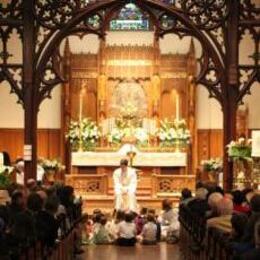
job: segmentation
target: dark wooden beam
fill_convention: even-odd
[[[35,104],[36,99],[35,92],[36,94],[36,89],[34,71],[35,39],[34,16],[33,12],[34,8],[34,0],[27,0],[23,2],[23,21],[24,25],[23,36],[23,79],[24,101],[24,144],[30,146],[31,146],[31,159],[25,160],[25,180],[28,180],[30,178],[36,178],[37,160],[37,132],[36,134],[37,126],[37,108]]]
[[[227,150],[227,146],[230,142],[236,138],[236,120],[237,102],[237,98],[239,91],[239,81],[238,58],[238,47],[239,39],[238,28],[239,6],[239,1],[235,0],[229,0],[228,2],[230,11],[232,9],[228,18],[227,23],[227,38],[226,47],[227,45],[225,63],[227,71],[225,84],[223,92],[223,114],[224,138],[223,142],[224,146],[223,148],[224,152],[224,188],[227,190],[231,190],[233,186],[233,163],[228,157]]]

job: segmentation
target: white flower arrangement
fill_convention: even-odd
[[[61,164],[61,162],[57,159],[49,160],[51,159],[42,159],[44,158],[40,159],[40,164],[46,172],[47,171],[53,170],[56,171],[60,171],[65,169],[65,166]]]
[[[204,171],[209,172],[220,172],[223,168],[223,162],[221,158],[212,158],[208,160],[202,160],[201,162],[202,168],[203,166]]]
[[[76,151],[80,149],[80,145],[83,150],[89,150],[94,147],[100,136],[100,133],[98,127],[95,122],[94,122],[87,118],[84,118],[81,122],[77,121],[72,121],[69,126],[69,130],[67,135],[66,136],[67,138],[70,142],[72,146],[72,150]]]
[[[236,141],[232,141],[227,145],[228,151],[227,151],[229,156],[235,160],[237,159],[241,159],[250,160],[251,158],[252,146],[251,148],[252,140],[250,139],[246,140],[245,138],[240,138]]]
[[[109,143],[112,144],[120,144],[124,136],[124,132],[120,129],[116,127],[115,128],[114,127],[108,135],[107,138]]]
[[[145,129],[140,127],[136,128],[134,130],[134,135],[137,140],[137,141],[140,145],[144,145],[147,144],[148,140],[149,140],[149,136]]]
[[[165,120],[160,121],[160,127],[158,130],[157,135],[160,141],[162,146],[173,146],[177,144],[179,142],[183,144],[185,144],[189,143],[190,137],[190,133],[189,129],[187,129],[186,121],[184,119],[178,120],[170,121],[167,119],[163,119]]]

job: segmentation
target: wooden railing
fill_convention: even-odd
[[[190,190],[194,190],[195,184],[195,176],[191,175],[167,175],[155,174],[152,176],[153,180],[153,189],[152,194],[157,197],[170,195],[178,193],[184,188],[189,188]]]
[[[215,228],[211,228],[207,229],[206,224],[206,219],[197,216],[192,212],[185,206],[181,206],[179,211],[180,231],[180,248],[181,254],[183,259],[188,260],[232,260],[233,254],[228,242],[229,238],[229,234]]]
[[[77,174],[79,175],[67,175],[66,178],[66,184],[72,186],[75,190],[77,194],[78,195],[82,197],[86,196],[87,195],[107,195],[108,189],[108,176],[105,174],[93,174],[83,175]]]

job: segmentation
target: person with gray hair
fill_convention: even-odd
[[[224,231],[228,231],[232,230],[232,225],[231,221],[233,210],[233,203],[231,199],[224,197],[222,199],[218,200],[218,201],[216,204],[216,211],[218,216],[216,217],[211,218],[207,220],[207,227],[214,227]]]

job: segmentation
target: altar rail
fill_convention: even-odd
[[[147,185],[150,183],[146,183],[145,176],[140,176],[138,181],[137,192],[137,196],[141,196],[143,195],[155,198],[159,197],[157,198],[168,196],[179,196],[180,192],[183,188],[188,188],[193,190],[195,185],[195,176],[191,175],[169,175],[151,174],[151,185]],[[86,197],[90,195],[100,195],[102,196],[113,195],[113,183],[111,175],[103,174],[92,174],[84,175],[79,174],[75,175],[66,175],[66,184],[73,186],[77,195],[82,197]]]

